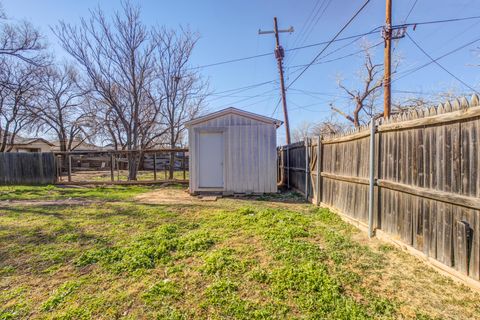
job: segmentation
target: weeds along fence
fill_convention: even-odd
[[[390,238],[408,245],[416,254],[421,253],[437,266],[465,279],[480,280],[480,108],[479,97],[474,95],[470,101],[464,98],[419,111],[412,111],[396,115],[389,119],[377,121],[374,131],[367,127],[335,136],[312,139],[278,148],[279,182],[304,194],[310,201],[327,206],[363,224],[368,224],[369,202],[369,186],[370,136],[374,133],[373,227]]]
[[[36,185],[53,184],[56,180],[56,169],[54,155],[51,153],[0,153],[0,185]]]

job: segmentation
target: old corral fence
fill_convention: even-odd
[[[57,178],[57,183],[64,184],[140,184],[161,183],[169,181],[184,183],[188,182],[188,149],[182,148],[164,149],[126,150],[84,151],[54,152],[56,162]],[[128,181],[129,167],[129,159],[136,157],[138,163],[137,180],[133,181]]]
[[[464,98],[419,111],[413,111],[397,115],[387,121],[379,120],[373,130],[367,127],[342,135],[313,139],[279,148],[279,177],[282,183],[302,193],[311,201],[325,205],[362,224],[369,223],[370,145],[374,145],[372,224],[379,234],[388,234],[389,238],[407,244],[410,251],[417,254],[422,253],[435,265],[471,283],[471,279],[480,280],[480,148],[479,144],[480,128],[480,99],[474,94],[470,103]],[[370,144],[372,132],[374,139]]]
[[[56,171],[54,155],[51,153],[0,153],[0,185],[5,185],[28,184],[34,185],[47,184],[53,184],[56,180]]]

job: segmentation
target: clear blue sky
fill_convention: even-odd
[[[187,25],[201,36],[191,64],[197,66],[238,58],[272,52],[274,47],[273,35],[257,35],[258,28],[272,29],[274,16],[278,16],[280,28],[286,28],[291,25],[297,30],[292,34],[281,34],[281,40],[285,48],[329,40],[362,4],[362,0],[318,0],[250,0],[239,1],[203,0],[153,1],[141,1],[145,23],[163,25],[174,28],[180,25]],[[351,107],[344,93],[337,88],[336,80],[340,75],[348,86],[359,85],[356,75],[362,63],[362,55],[355,55],[329,63],[314,65],[297,81],[287,93],[292,127],[304,121],[318,121],[330,116],[329,102],[347,110]],[[3,0],[3,6],[8,16],[13,19],[27,19],[40,28],[59,57],[65,56],[49,29],[60,19],[73,23],[89,14],[88,10],[99,5],[108,13],[120,8],[120,2],[91,0],[75,1],[45,0]],[[202,74],[209,79],[212,91],[219,92],[277,79],[278,73],[275,59],[271,56],[200,69]],[[414,32],[411,27],[408,32],[425,50],[435,58],[470,41],[480,37],[480,19],[454,23],[418,26]],[[279,96],[278,83],[272,83],[225,97],[226,93],[209,97],[209,110],[232,106],[283,119],[280,106],[273,114]],[[399,99],[414,95],[398,91],[410,91],[428,94],[454,88],[460,92],[472,92],[433,63],[425,68],[393,83],[393,99]],[[480,1],[470,0],[419,0],[406,22],[417,22],[480,15]],[[480,73],[480,57],[472,50],[480,46],[479,42],[439,61],[448,69],[479,91]],[[346,36],[367,32],[384,23],[385,0],[371,0],[370,4],[341,36]],[[395,53],[403,57],[399,73],[429,61],[412,43],[407,37],[396,43]],[[286,53],[287,85],[298,73],[287,75],[299,69],[292,66],[309,63],[323,47],[315,47]],[[330,55],[325,60],[333,59],[358,51],[360,42],[366,41],[373,45],[381,41],[381,33],[377,32]],[[403,23],[415,0],[393,0],[393,24]],[[317,15],[310,28],[306,28],[305,23],[311,15],[321,4],[329,4],[322,16]],[[375,62],[383,63],[383,45],[374,48]],[[336,42],[324,53],[326,54],[343,46],[350,41]],[[281,142],[284,131],[279,130]],[[307,90],[308,94],[297,90]]]

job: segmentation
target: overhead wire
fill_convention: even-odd
[[[204,65],[197,66],[195,67],[191,67],[190,70],[207,68],[209,67],[238,62],[268,56],[275,55],[271,51],[270,53],[266,53],[249,56],[241,58],[232,59]],[[341,38],[336,39],[332,42],[338,42],[362,37],[363,36],[375,33],[382,27],[378,27],[371,31],[362,33]],[[328,41],[324,41],[302,46],[286,49],[283,51],[288,52],[310,48],[323,45],[333,41],[329,40]]]
[[[310,27],[306,29],[306,31],[303,38],[299,43],[299,45],[303,45],[310,37],[313,31],[318,23],[325,13],[327,9],[331,3],[332,0],[328,0],[326,3],[327,0],[323,0],[322,5],[318,8],[317,13],[316,13],[311,21]],[[298,52],[294,52],[293,56],[288,60],[288,63],[286,62],[287,65],[296,57],[297,53]],[[320,14],[320,10],[323,8],[323,9]],[[315,22],[312,21],[315,20]],[[325,6],[323,5],[326,4]]]
[[[364,49],[361,49],[351,53],[328,60],[322,60],[315,63],[313,65],[323,64],[337,61],[353,56],[358,55],[358,54],[370,49],[377,47],[383,44],[385,42],[381,41]],[[335,53],[344,48],[346,46],[343,46],[333,51],[322,57],[322,59],[327,57],[334,53]],[[308,64],[302,64],[304,65],[299,65],[291,66],[290,68],[304,67]]]
[[[413,4],[408,12],[408,13],[404,19],[404,23],[406,23],[406,22],[410,16],[414,9],[418,1],[419,0],[414,0]]]
[[[406,34],[409,39],[422,53],[430,59],[432,63],[434,63],[439,67],[446,72],[455,79],[471,90],[477,93],[479,92],[454,74],[437,61],[439,59],[435,59],[418,44],[408,33]]]
[[[321,0],[317,0],[314,6],[306,20],[304,22],[301,28],[299,28],[297,34],[299,35],[294,38],[294,42],[292,43],[292,47],[296,47],[298,43],[302,43],[300,40],[301,38],[302,40],[306,30],[308,30],[311,22],[315,17],[317,10],[317,6],[320,4]],[[287,56],[287,59],[289,63],[293,58],[294,57],[290,58],[292,56]],[[326,0],[323,0],[322,4],[323,6],[323,2]],[[292,54],[296,56],[296,53]],[[287,64],[287,61],[285,61],[285,64]]]
[[[404,72],[397,73],[397,75],[402,75],[392,80],[391,83],[393,83],[413,73],[417,72],[422,69],[430,65],[436,61],[438,61],[459,51],[475,43],[480,41],[480,38],[477,38],[464,44],[430,61],[418,67],[403,71]]]
[[[369,32],[359,34],[328,41],[325,41],[297,47],[286,49],[285,48],[285,52],[295,51],[318,46],[335,42],[347,40],[371,34],[375,33],[383,27],[379,26]],[[232,63],[244,61],[262,57],[275,55],[274,53],[271,52],[228,60],[192,67],[189,70],[200,69],[215,66]],[[442,23],[454,22],[470,20],[476,19],[480,19],[480,16],[473,16],[469,17],[439,20],[418,22],[406,23],[392,26],[392,28],[407,27],[407,26],[435,24]],[[370,1],[368,0],[367,3]]]
[[[308,69],[325,51],[339,36],[355,19],[363,10],[367,5],[370,1],[371,0],[366,0],[364,3],[347,22],[326,45],[314,58],[300,73],[294,80],[290,82],[290,83],[287,87],[287,89],[297,81]]]
[[[469,20],[480,19],[480,16],[471,16],[469,17],[465,17],[448,19],[438,20],[429,21],[417,22],[406,23],[398,25],[397,25],[391,27],[402,27],[413,26],[426,25],[443,23],[454,22],[465,21]]]

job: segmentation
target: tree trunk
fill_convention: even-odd
[[[131,181],[135,181],[138,179],[137,178],[139,159],[137,152],[129,152],[127,156],[128,164],[128,180]]]
[[[170,153],[170,159],[169,164],[170,162],[169,171],[169,178],[170,180],[174,179],[175,161],[175,152],[173,151],[171,152]]]
[[[172,180],[174,179],[175,161],[175,153],[176,152],[172,151],[170,153],[170,158],[169,165],[170,163],[169,170],[169,179]],[[174,137],[174,131],[172,128],[171,133],[170,149],[174,149],[176,145]]]

